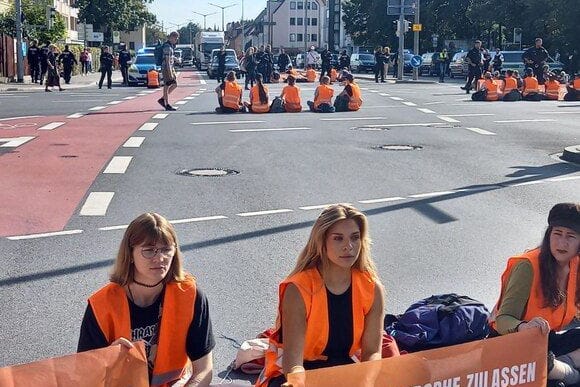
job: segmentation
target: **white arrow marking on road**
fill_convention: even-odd
[[[137,148],[141,146],[145,139],[145,137],[130,137],[123,145],[123,147],[128,148]]]
[[[67,117],[67,118],[71,118],[74,119],[83,117],[86,114],[82,113],[76,113],[72,114],[68,116]]]
[[[34,136],[22,136],[24,137],[6,138],[0,138],[0,142],[5,142],[5,144],[0,145],[0,147],[17,147],[35,138]]]
[[[102,216],[106,215],[107,209],[114,195],[114,192],[91,192],[87,198],[83,206],[80,211],[80,216]]]
[[[429,114],[435,114],[437,113],[429,109],[425,108],[418,108],[418,110],[424,113]]]
[[[484,135],[496,135],[496,133],[488,131],[483,129],[472,127],[466,127],[465,129],[469,130],[476,133]]]
[[[244,217],[257,216],[264,215],[277,214],[282,213],[293,212],[293,210],[289,209],[279,209],[277,210],[270,210],[254,212],[238,213],[237,216]]]
[[[0,119],[0,121],[6,121],[13,120],[24,119],[31,118],[44,117],[42,116],[22,116],[20,117],[14,117],[4,118]]]
[[[40,130],[53,130],[65,124],[65,122],[52,122],[37,129]]]
[[[495,123],[517,123],[536,122],[554,122],[557,120],[553,119],[522,119],[520,120],[510,120],[492,121]]]
[[[103,172],[105,174],[121,174],[125,173],[133,157],[131,156],[114,156]]]
[[[306,127],[296,127],[292,128],[280,128],[260,129],[250,129],[232,130],[228,130],[233,133],[250,132],[261,132],[278,131],[282,131],[303,130],[309,130],[312,128]]]
[[[83,232],[83,230],[67,230],[69,231],[64,231],[47,233],[33,234],[18,236],[7,237],[7,239],[12,240],[22,240],[39,238],[57,236],[79,234]]]
[[[158,125],[158,123],[145,123],[137,130],[142,131],[153,131]]]
[[[415,103],[411,102],[402,102],[404,105],[409,106],[417,106]]]
[[[106,108],[106,106],[98,106],[90,108],[87,110],[91,111],[95,111],[102,110]]]
[[[157,114],[156,114],[151,118],[156,119],[164,119],[169,115],[166,113],[159,113]]]
[[[319,120],[324,121],[338,121],[357,120],[383,120],[387,118],[385,117],[345,117],[343,118],[323,118]]]
[[[396,201],[406,199],[403,197],[390,197],[386,198],[382,198],[376,199],[364,200],[358,201],[359,203],[364,204],[370,204],[379,203]]]
[[[191,123],[191,125],[213,125],[232,124],[248,124],[259,123],[263,123],[266,121],[215,121],[211,122],[201,122]]]
[[[436,117],[444,121],[451,123],[457,123],[461,121],[459,121],[454,119],[446,116],[438,116]]]

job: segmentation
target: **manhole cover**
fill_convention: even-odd
[[[219,177],[229,175],[234,175],[239,174],[239,171],[229,169],[213,168],[199,168],[197,169],[183,169],[176,172],[179,175],[183,176],[204,177]]]
[[[361,127],[352,127],[351,130],[364,131],[378,131],[391,130],[387,127],[381,126],[383,127],[377,126],[363,126]]]
[[[75,155],[62,155],[59,157],[64,158],[76,158],[79,156]]]
[[[403,151],[420,150],[424,148],[422,146],[406,145],[393,144],[390,144],[388,145],[382,145],[373,147],[373,149],[381,150],[398,151]]]

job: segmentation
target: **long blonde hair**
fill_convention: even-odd
[[[358,258],[352,267],[367,273],[375,282],[379,282],[377,271],[370,252],[371,241],[368,230],[368,222],[366,216],[353,206],[346,204],[335,204],[324,209],[317,219],[311,231],[309,239],[306,245],[298,257],[296,265],[290,276],[311,268],[321,265],[328,259],[326,255],[326,241],[330,228],[339,221],[349,219],[355,220],[360,230],[361,246]]]
[[[163,282],[165,283],[173,281],[180,282],[186,279],[185,273],[182,267],[182,254],[179,247],[177,236],[173,227],[166,218],[156,213],[150,212],[141,215],[131,222],[124,234],[110,278],[111,282],[124,286],[133,282],[134,278],[133,247],[143,244],[155,245],[161,243],[175,247],[175,251],[171,265],[167,274]]]

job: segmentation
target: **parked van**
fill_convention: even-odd
[[[524,51],[501,51],[504,58],[504,61],[502,65],[502,72],[509,69],[514,70],[518,70],[522,76],[525,70],[525,66],[523,62],[522,57]],[[552,57],[549,57],[545,63],[550,67],[550,71],[559,72],[563,70],[564,65],[560,62],[555,61]]]
[[[468,65],[465,61],[467,54],[466,50],[463,52],[459,52],[454,55],[449,66],[450,76],[452,78],[456,76],[461,77],[467,76],[468,72]]]
[[[373,54],[369,53],[356,53],[351,55],[350,61],[351,67],[352,72],[374,72],[375,64],[375,58]]]

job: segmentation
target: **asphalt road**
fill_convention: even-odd
[[[216,338],[214,383],[219,381],[236,354],[235,343],[253,337],[274,323],[278,284],[290,271],[323,204],[349,201],[369,215],[374,257],[387,292],[387,313],[400,313],[415,300],[439,293],[456,292],[481,300],[491,308],[498,295],[499,278],[509,256],[540,244],[550,206],[559,201],[579,201],[580,166],[561,161],[556,155],[566,146],[580,144],[580,103],[549,102],[471,103],[456,84],[379,84],[362,80],[364,106],[360,111],[325,115],[312,113],[251,115],[215,115],[215,82],[187,72],[188,81],[182,84],[179,110],[146,122],[158,123],[154,130],[136,131],[131,136],[144,138],[138,147],[116,146],[113,157],[132,157],[124,173],[105,173],[109,162],[93,166],[98,172],[63,229],[74,233],[27,239],[0,238],[3,268],[0,274],[0,367],[74,352],[87,296],[105,283],[125,225],[143,211],[156,211],[173,220],[186,258],[185,267],[196,275],[209,300]],[[91,89],[76,90],[83,102],[58,103],[66,94],[23,93],[23,97],[7,104],[0,95],[0,116],[4,118],[28,115],[73,114],[142,91],[134,88],[119,88],[101,94]],[[218,177],[181,176],[181,170],[224,168],[240,173]],[[109,193],[109,201],[94,203],[105,215],[81,215],[92,193]],[[128,101],[156,114],[155,96],[147,94]],[[314,91],[314,85],[302,85],[303,106]],[[376,150],[382,145],[411,146],[414,150]],[[31,181],[29,190],[35,191],[34,178],[43,170],[23,171]],[[282,85],[270,85],[270,96],[280,93]],[[23,221],[2,216],[3,223]],[[0,169],[4,167],[6,155],[0,156]],[[22,154],[29,145],[25,144],[18,148]]]

